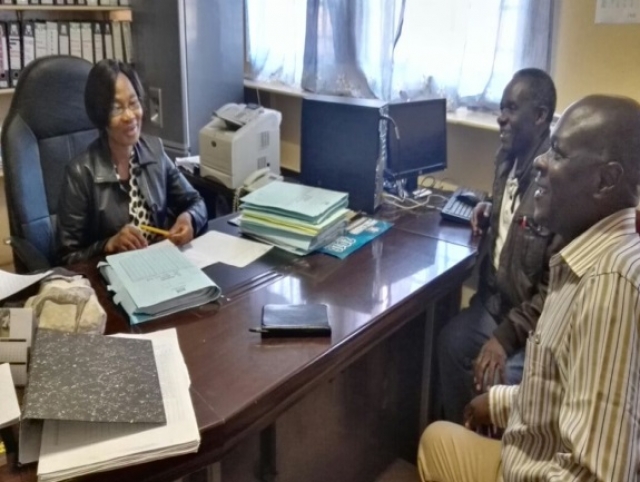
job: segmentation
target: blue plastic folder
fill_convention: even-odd
[[[392,223],[368,217],[360,217],[350,223],[342,236],[340,236],[331,243],[323,247],[320,251],[327,254],[343,259],[375,238],[379,236],[392,227]]]
[[[168,240],[144,249],[126,252],[106,257],[106,262],[97,265],[109,285],[109,289],[114,293],[113,299],[116,304],[120,304],[130,317],[131,324],[137,324],[214,301],[220,296],[220,288],[207,276],[181,253],[179,249]]]

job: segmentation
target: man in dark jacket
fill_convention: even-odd
[[[549,148],[550,124],[555,110],[556,92],[552,79],[542,70],[530,68],[518,71],[504,90],[498,120],[501,144],[496,161],[496,170],[491,203],[481,203],[475,208],[472,223],[474,234],[481,234],[485,223],[489,228],[485,241],[487,249],[482,258],[478,291],[471,304],[443,328],[438,341],[438,353],[443,407],[446,420],[463,423],[463,409],[477,392],[482,392],[494,383],[518,384],[522,376],[525,340],[530,330],[534,329],[543,305],[547,287],[549,257],[559,248],[560,240],[546,229],[533,221],[534,170],[532,161]]]

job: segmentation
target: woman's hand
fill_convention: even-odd
[[[127,224],[116,234],[109,239],[105,247],[105,252],[109,254],[133,250],[144,248],[148,246],[148,244],[142,232],[136,227],[130,224]]]
[[[168,239],[172,241],[176,246],[181,246],[190,242],[194,237],[191,214],[187,212],[183,212],[177,219],[175,223],[170,230]]]
[[[473,234],[476,236],[483,234],[483,230],[488,226],[491,214],[492,206],[491,202],[479,202],[474,208],[472,214],[471,222]]]

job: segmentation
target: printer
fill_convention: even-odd
[[[200,158],[200,172],[202,176],[214,178],[230,189],[238,189],[254,171],[269,168],[274,175],[280,175],[280,125],[282,116],[280,112],[255,105],[235,104],[227,104],[214,113],[214,118],[199,132]]]

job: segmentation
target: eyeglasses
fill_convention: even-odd
[[[135,98],[137,99],[131,101],[127,106],[125,106],[118,104],[114,104],[111,109],[110,113],[110,117],[114,118],[122,116],[127,110],[134,114],[138,113],[142,110],[142,106],[139,99]]]

